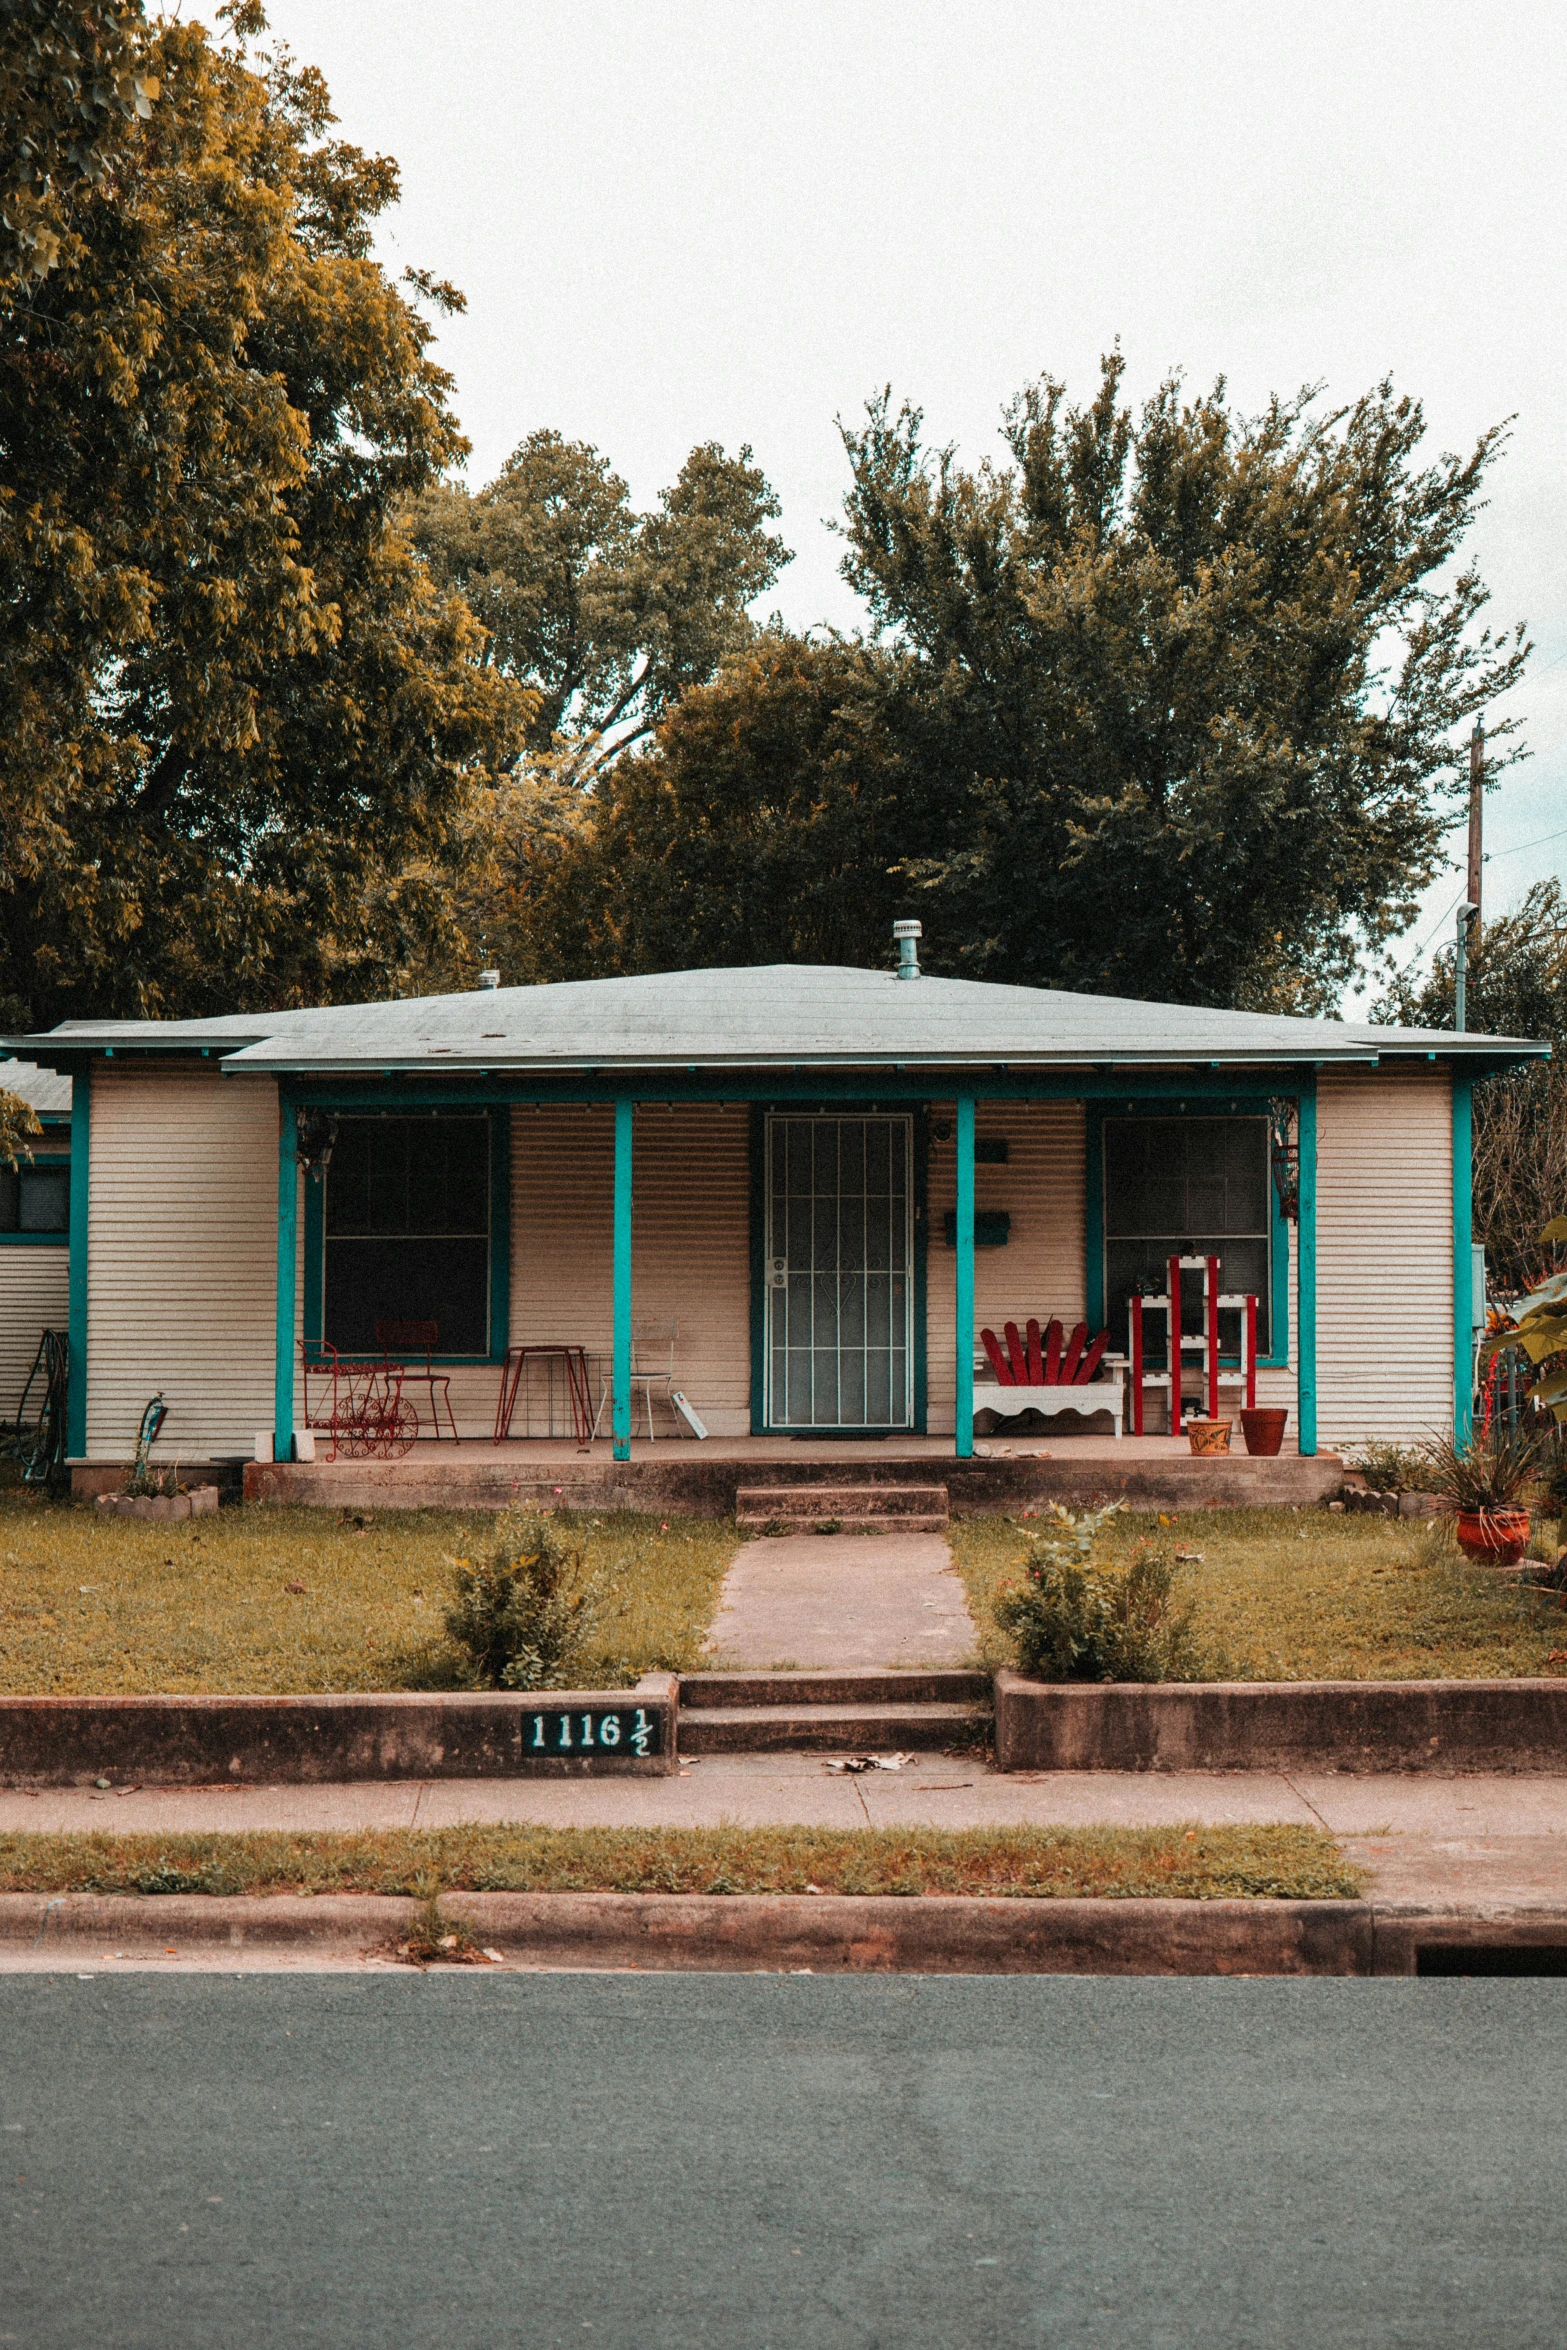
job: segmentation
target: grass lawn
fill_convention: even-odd
[[[437,1891],[598,1891],[674,1893],[956,1894],[1018,1897],[1355,1898],[1365,1881],[1323,1830],[1292,1825],[979,1831],[772,1829],[552,1829],[500,1826],[345,1834],[0,1834],[0,1893],[364,1893],[428,1895]]]
[[[1444,1522],[1395,1520],[1322,1511],[1238,1510],[1170,1514],[1128,1513],[1114,1524],[1106,1555],[1125,1556],[1140,1536],[1197,1552],[1186,1591],[1198,1601],[1195,1629],[1210,1658],[1211,1677],[1251,1680],[1554,1676],[1567,1673],[1567,1617],[1555,1596],[1524,1593],[1507,1578],[1465,1560]],[[1026,1547],[1023,1531],[1005,1518],[955,1520],[950,1537],[988,1664],[1008,1661],[1008,1646],[992,1620],[991,1605],[999,1585],[1015,1578]]]
[[[474,1557],[494,1540],[495,1512],[344,1512],[251,1506],[171,1525],[106,1521],[89,1505],[55,1503],[13,1490],[0,1495],[0,1693],[295,1693],[454,1685],[453,1661],[440,1635],[450,1576],[446,1555]],[[585,1670],[586,1685],[620,1686],[647,1668],[692,1669],[716,1605],[718,1585],[737,1544],[733,1525],[709,1519],[561,1513],[561,1521],[616,1585],[616,1607]]]

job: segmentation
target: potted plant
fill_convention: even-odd
[[[1429,1486],[1456,1514],[1458,1543],[1469,1557],[1499,1566],[1514,1566],[1523,1558],[1531,1535],[1531,1516],[1523,1497],[1540,1474],[1544,1449],[1539,1435],[1525,1424],[1511,1429],[1498,1420],[1462,1448],[1449,1438],[1436,1439],[1425,1448]]]

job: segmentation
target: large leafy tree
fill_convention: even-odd
[[[91,167],[28,181],[27,241],[7,253],[0,295],[0,988],[13,1017],[45,1022],[78,1012],[177,1013],[351,992],[373,983],[440,906],[439,858],[477,780],[513,758],[527,699],[481,663],[482,634],[460,597],[435,583],[406,538],[399,516],[463,451],[417,298],[456,299],[426,279],[402,293],[370,258],[372,223],[396,195],[396,167],[335,139],[321,77],[279,56],[263,71],[245,54],[263,19],[249,3],[229,9],[231,39],[216,45],[201,27],[116,10],[115,98],[98,113]],[[11,7],[0,22],[5,85],[52,71],[35,40],[37,9]]]
[[[909,826],[919,800],[897,732],[898,706],[885,657],[861,644],[808,642],[771,630],[709,685],[688,692],[660,729],[655,750],[615,764],[595,792],[591,818],[573,838],[539,844],[527,921],[561,968],[579,973],[798,960],[867,964],[886,958],[891,916],[905,909],[911,892],[888,868],[920,840]]]
[[[1508,1294],[1523,1290],[1553,1259],[1539,1240],[1546,1224],[1567,1211],[1567,904],[1556,879],[1535,884],[1512,911],[1472,932],[1467,957],[1465,1020],[1469,1030],[1551,1042],[1553,1059],[1480,1081],[1474,1093],[1474,1233],[1486,1246],[1491,1286]],[[1454,950],[1440,951],[1429,974],[1395,979],[1376,1016],[1433,1029],[1452,1028],[1455,1012]]]
[[[568,786],[584,786],[609,761],[642,742],[690,689],[708,680],[756,635],[747,607],[770,587],[790,553],[766,526],[781,509],[748,446],[732,457],[714,443],[698,445],[651,511],[634,510],[626,484],[597,449],[541,428],[519,445],[497,478],[476,494],[445,484],[422,498],[413,517],[416,538],[437,579],[459,588],[489,633],[484,658],[537,696],[526,744],[533,764]]]
[[[1498,642],[1479,624],[1487,594],[1461,552],[1501,435],[1487,431],[1469,455],[1419,462],[1423,412],[1384,384],[1343,410],[1325,410],[1309,391],[1248,418],[1233,411],[1222,385],[1192,401],[1170,380],[1134,415],[1122,400],[1120,353],[1105,360],[1097,398],[1077,409],[1050,378],[1028,388],[1005,414],[1006,463],[966,470],[949,449],[927,449],[919,411],[881,399],[844,439],[852,470],[843,568],[891,646],[921,788],[946,814],[944,845],[909,857],[933,931],[930,959],[969,973],[1148,997],[1326,1009],[1358,959],[1410,920],[1415,894],[1434,873],[1464,774],[1460,730],[1516,679],[1526,650],[1520,632]]]

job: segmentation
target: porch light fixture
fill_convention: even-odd
[[[301,1166],[323,1178],[327,1172],[338,1132],[339,1120],[337,1116],[320,1111],[301,1108],[296,1113],[297,1157]]]

